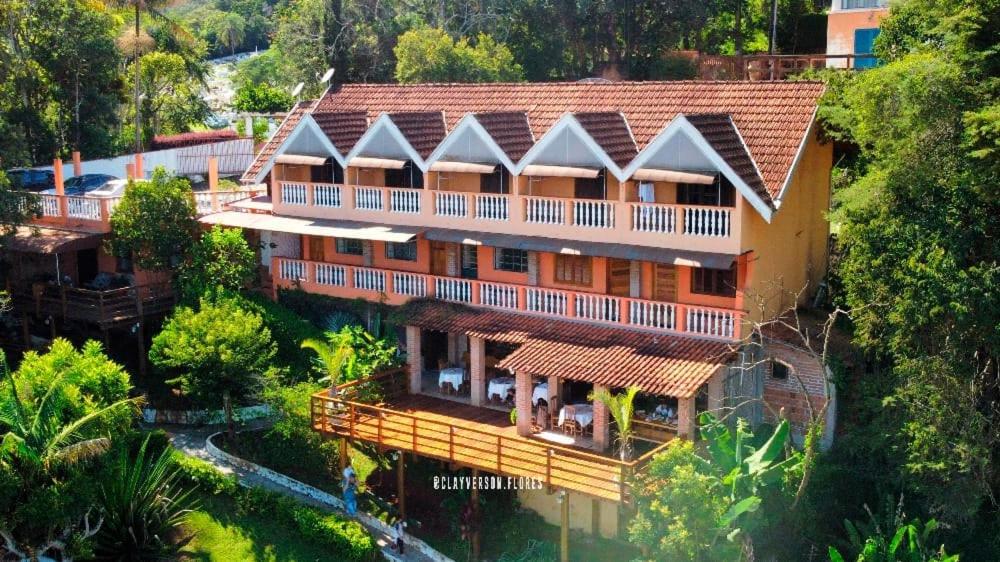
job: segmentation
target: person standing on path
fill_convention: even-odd
[[[346,462],[346,466],[343,471],[343,494],[346,510],[350,516],[355,517],[357,513],[357,477],[352,465],[349,456]]]

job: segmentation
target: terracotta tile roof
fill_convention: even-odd
[[[404,323],[438,331],[459,332],[489,340],[520,345],[517,349],[497,364],[498,369],[527,370],[533,374],[558,377],[616,388],[622,388],[634,385],[649,393],[686,398],[694,396],[715,372],[729,361],[735,353],[728,343],[670,335],[666,335],[496,311],[482,310],[428,300],[411,302],[400,311]]]
[[[446,133],[443,113],[439,111],[428,111],[426,112],[411,112],[391,113],[389,117],[414,149],[422,158],[426,159],[444,138]]]
[[[777,195],[790,171],[799,146],[808,129],[824,86],[817,82],[795,81],[726,82],[673,81],[657,82],[462,84],[347,84],[331,89],[317,106],[317,111],[366,111],[371,121],[382,113],[444,111],[445,125],[449,130],[467,113],[525,111],[536,140],[566,112],[620,112],[625,116],[640,151],[678,114],[719,113],[730,115],[760,170],[766,190],[773,196]]]
[[[341,154],[346,155],[365,132],[369,125],[366,112],[360,111],[350,112],[313,112],[313,117],[317,124]]]
[[[475,114],[476,119],[499,146],[513,162],[517,163],[533,145],[535,141],[528,120],[527,114],[523,112],[493,112]]]
[[[619,167],[624,168],[639,153],[624,115],[617,112],[587,112],[585,113],[575,113],[574,116],[588,133],[604,150],[608,155]]]
[[[756,193],[760,195],[764,201],[771,202],[771,195],[766,188],[755,164],[730,116],[725,114],[686,114],[685,118],[697,129],[712,147]]]
[[[273,135],[265,144],[241,179],[244,182],[254,182],[258,173],[262,170],[267,162],[275,153],[280,146],[285,141],[301,120],[303,115],[316,105],[316,100],[308,100],[297,103],[288,113]]]

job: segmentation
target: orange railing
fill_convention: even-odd
[[[876,59],[874,54],[848,54],[838,55],[816,54],[771,55],[764,54],[735,56],[719,55],[698,55],[696,59],[700,78],[708,80],[783,80],[809,69],[835,68],[852,70],[865,67],[865,63]]]
[[[274,257],[273,269],[278,286],[300,285],[310,292],[324,292],[347,298],[385,299],[388,304],[401,304],[412,298],[432,298],[474,306],[622,326],[728,340],[739,340],[743,312],[738,310],[649,300],[567,290],[372,268]]]
[[[496,431],[487,431],[464,424],[460,418],[446,421],[377,405],[351,400],[347,390],[360,382],[338,387],[338,394],[333,396],[328,392],[315,393],[311,398],[311,419],[314,430],[327,434],[375,443],[379,448],[402,450],[464,466],[493,472],[500,475],[535,479],[550,488],[562,488],[613,501],[629,501],[629,478],[668,444],[662,444],[638,458],[627,462],[529,438],[503,435]]]

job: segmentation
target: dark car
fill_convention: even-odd
[[[67,179],[64,183],[65,194],[78,196],[83,195],[100,187],[109,181],[119,179],[115,176],[104,174],[85,174],[78,176]]]
[[[22,168],[15,168],[6,172],[14,188],[37,192],[56,187],[55,186],[53,171],[43,170],[37,170]]]

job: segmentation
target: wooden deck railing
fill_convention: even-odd
[[[107,290],[94,290],[46,284],[36,284],[28,291],[22,291],[18,300],[28,305],[37,316],[51,315],[66,319],[93,322],[105,327],[136,321],[144,316],[162,313],[170,310],[176,300],[171,283],[158,283]]]
[[[313,429],[321,433],[370,442],[381,448],[408,451],[424,456],[505,476],[534,478],[551,488],[568,489],[611,501],[630,501],[629,480],[636,471],[641,470],[652,457],[666,447],[666,442],[634,460],[628,462],[538,440],[479,429],[456,418],[451,422],[392,409],[392,405],[374,405],[350,399],[350,391],[363,383],[359,381],[339,386],[335,397],[328,390],[311,396],[311,417]]]
[[[706,80],[762,80],[766,81],[783,80],[809,69],[831,68],[853,70],[873,66],[876,60],[874,54],[848,54],[838,55],[814,54],[770,55],[766,54],[734,56],[730,55],[702,55],[694,57],[697,63],[699,78]]]

